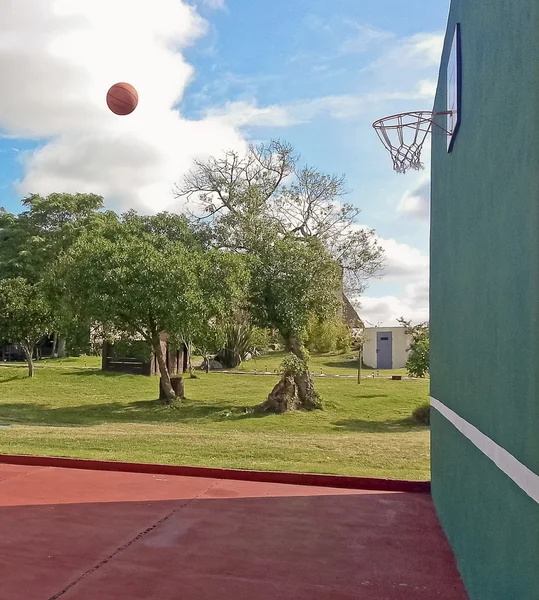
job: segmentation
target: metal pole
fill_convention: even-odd
[[[359,345],[358,356],[358,368],[357,383],[360,384],[361,382],[361,373],[362,353],[362,344]]]

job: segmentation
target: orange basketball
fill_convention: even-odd
[[[113,85],[108,91],[106,99],[109,109],[114,113],[118,115],[127,115],[133,112],[137,106],[138,102],[138,94],[135,88],[128,83],[120,82]]]

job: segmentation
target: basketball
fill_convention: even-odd
[[[133,112],[137,106],[138,102],[138,94],[135,88],[128,83],[120,82],[113,85],[108,91],[106,99],[108,107],[111,111],[117,115],[127,115]]]

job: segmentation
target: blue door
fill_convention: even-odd
[[[377,369],[392,369],[392,332],[377,332]]]

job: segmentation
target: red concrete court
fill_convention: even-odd
[[[0,600],[143,600],[293,600],[466,600],[467,596],[460,580],[451,551],[439,527],[429,494],[369,491],[177,476],[0,464]]]

